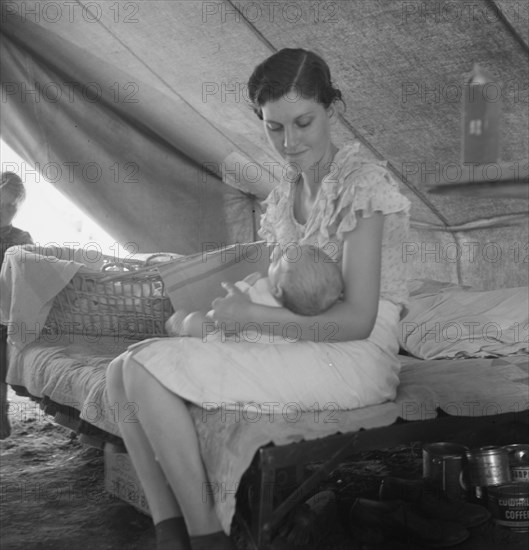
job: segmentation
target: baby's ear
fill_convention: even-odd
[[[282,287],[275,285],[271,285],[270,290],[271,294],[278,300],[281,300],[283,295],[283,291]]]

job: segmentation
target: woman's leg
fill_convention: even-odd
[[[208,480],[202,462],[195,427],[185,402],[175,394],[164,387],[138,363],[129,358],[123,372],[123,377],[125,392],[129,402],[135,403],[138,418],[160,464],[164,474],[181,506],[190,536],[199,536],[220,532],[222,528],[215,512],[213,498],[208,498],[211,492],[207,490]]]
[[[158,523],[169,518],[183,516],[172,491],[168,485],[167,480],[158,462],[148,439],[141,425],[137,419],[130,422],[125,421],[131,409],[127,406],[132,400],[127,397],[123,383],[123,376],[124,360],[113,361],[107,372],[107,393],[110,404],[119,416],[119,428],[135,469],[142,482],[142,487],[145,492],[154,523]]]

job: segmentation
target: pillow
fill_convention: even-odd
[[[446,282],[430,279],[413,279],[408,281],[408,289],[410,298],[419,295],[436,294],[443,291],[450,290],[469,290],[473,288],[470,286],[460,285],[450,282]]]
[[[496,357],[529,352],[528,340],[529,306],[529,290],[525,287],[512,288],[484,291],[477,291],[450,283],[444,283],[422,280],[423,284],[412,281],[409,286],[410,290],[410,299],[405,313],[400,322],[399,341],[401,348],[410,354],[419,358],[429,359],[472,357]]]

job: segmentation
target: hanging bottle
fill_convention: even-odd
[[[464,88],[463,138],[462,163],[485,164],[496,163],[499,158],[499,151],[500,145],[499,132],[501,108],[501,88],[498,82],[494,82],[492,75],[475,63],[472,73]]]

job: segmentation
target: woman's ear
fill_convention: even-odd
[[[327,109],[327,114],[330,120],[331,124],[335,123],[337,119],[337,111],[334,105],[330,105]]]

